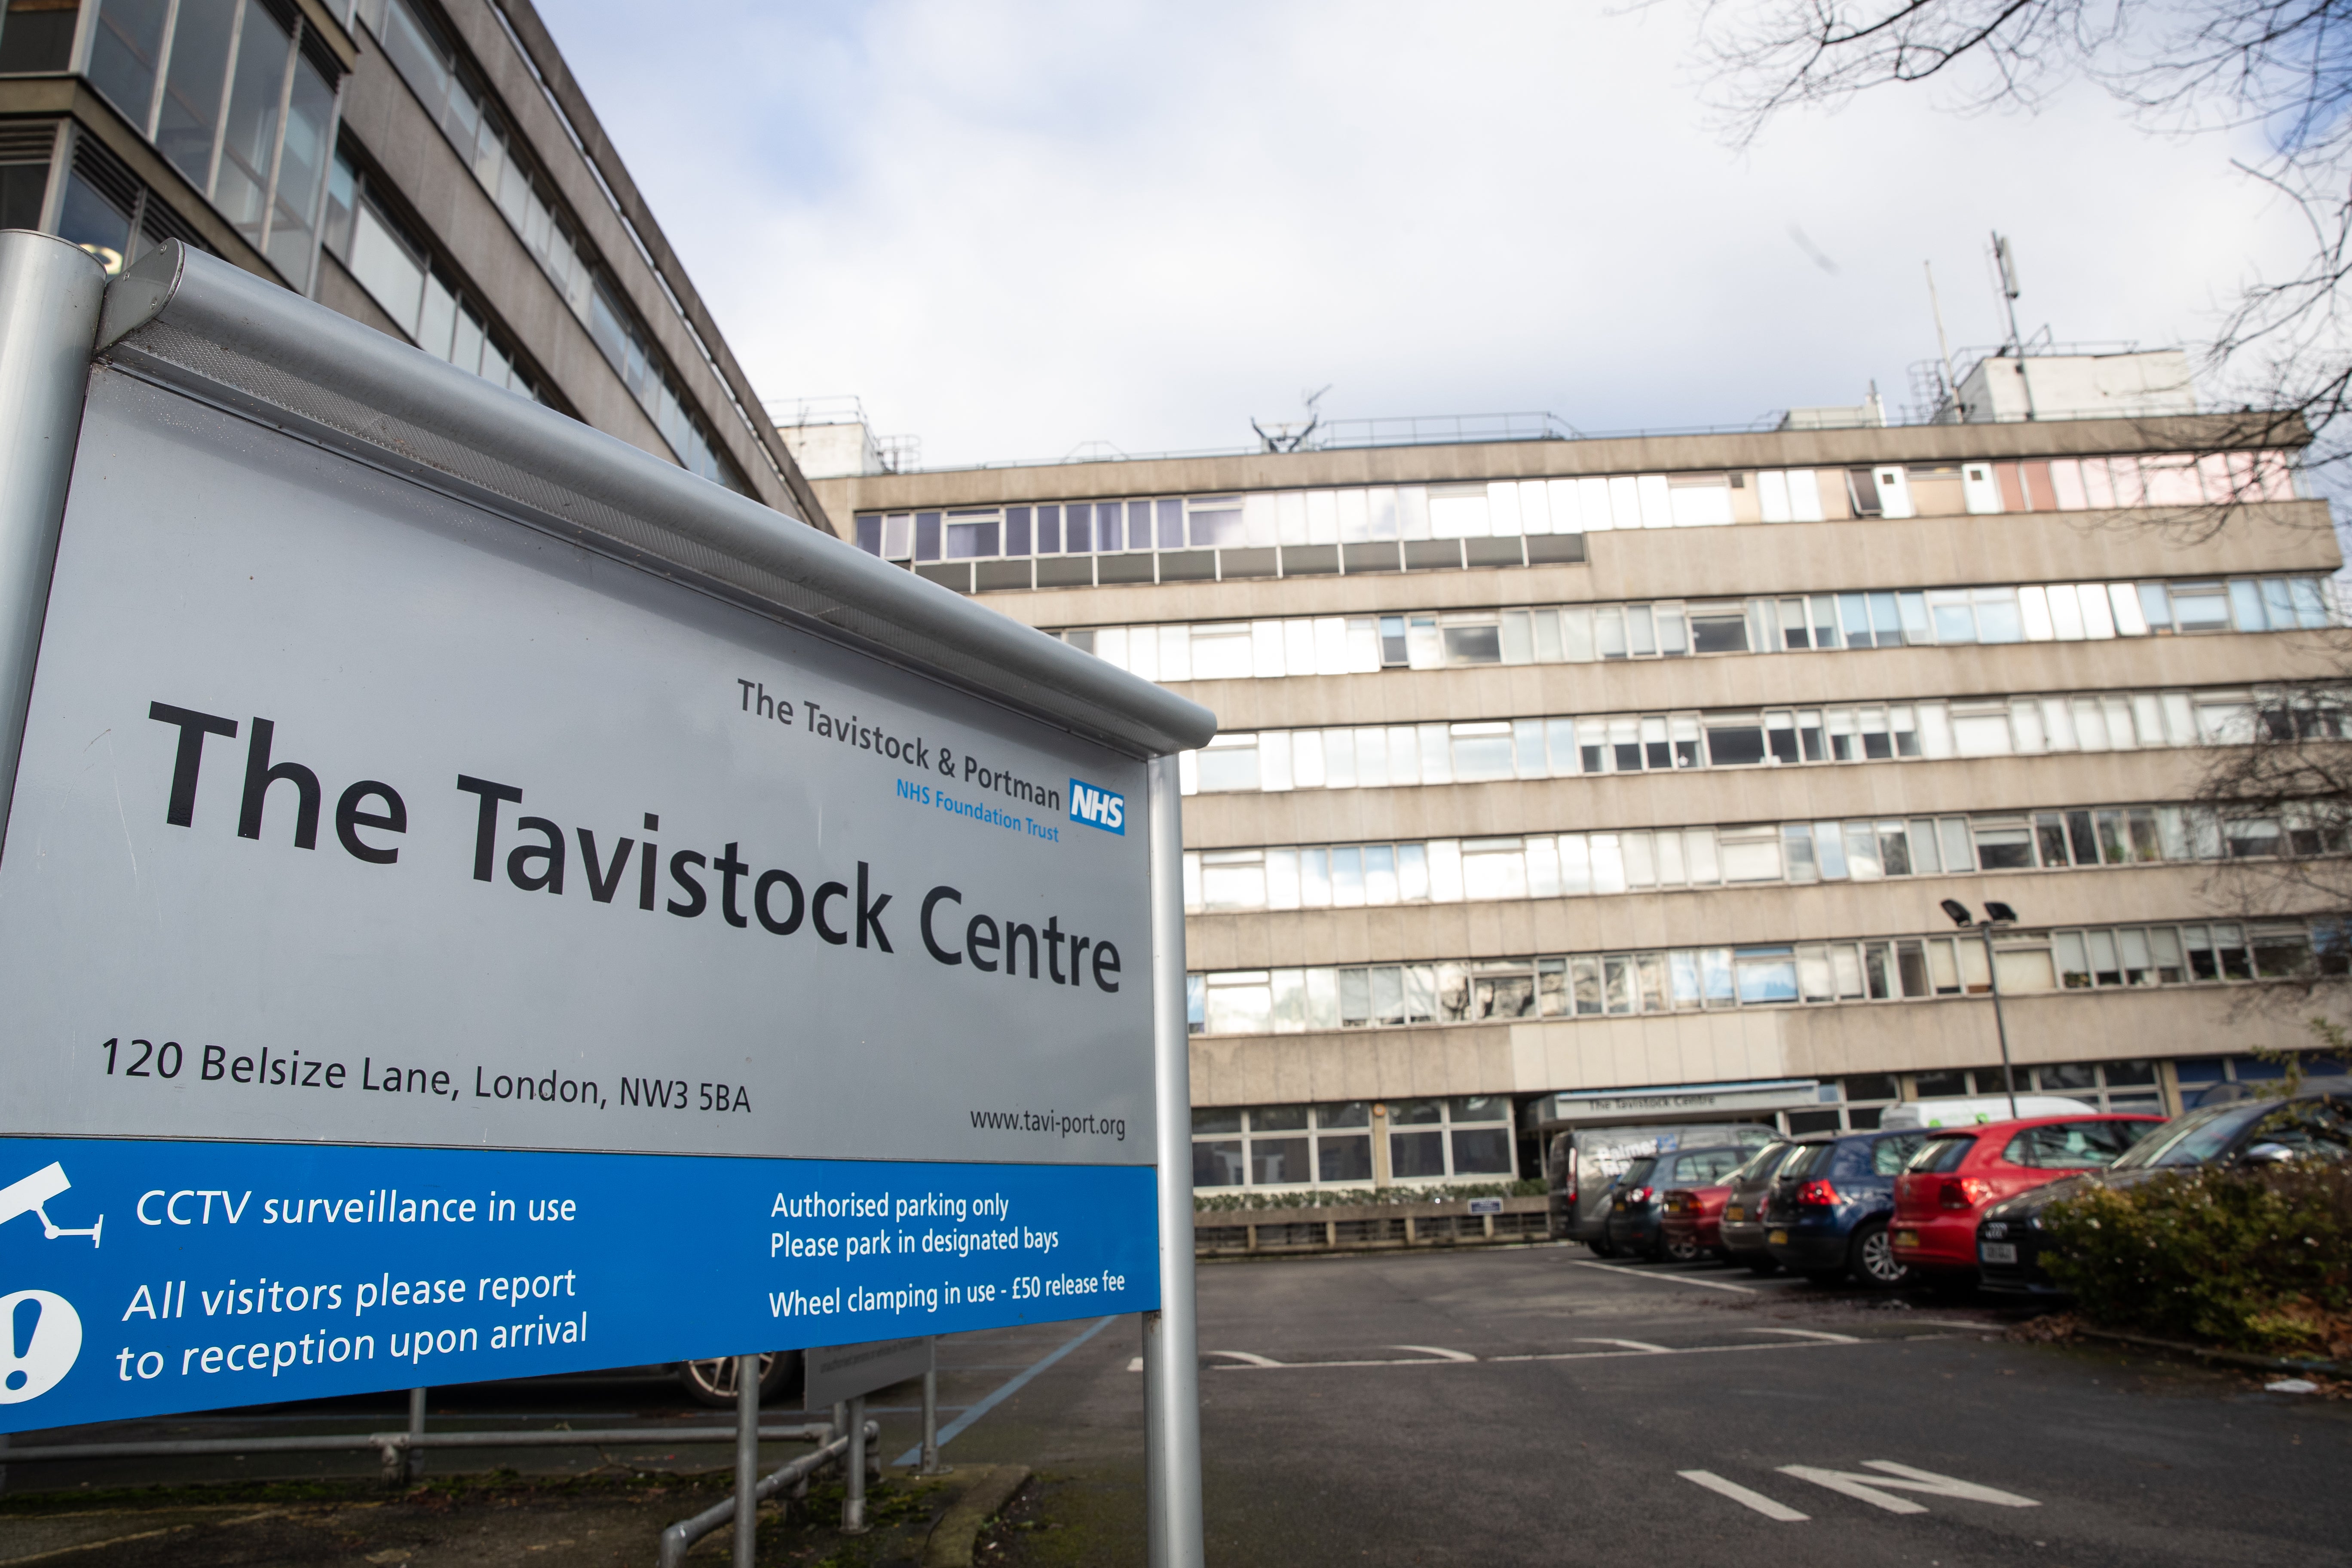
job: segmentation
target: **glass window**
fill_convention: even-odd
[[[1791,1002],[1800,998],[1794,950],[1788,946],[1739,948],[1732,951],[1738,999],[1744,1005]]]
[[[213,193],[214,202],[249,242],[260,242],[272,159],[278,142],[280,102],[291,58],[292,37],[254,0],[247,0],[236,47],[236,56]]]
[[[1694,605],[1687,608],[1692,650],[1697,654],[1743,652],[1748,651],[1748,625],[1744,607],[1737,603]]]
[[[1757,765],[1766,761],[1765,733],[1760,717],[1755,714],[1709,715],[1704,721],[1708,763],[1717,767]],[[1785,760],[1794,761],[1793,754]]]
[[[2032,868],[2035,863],[2032,832],[2016,819],[1979,819],[1972,821],[1973,836],[1978,866],[1986,870]]]
[[[1325,1183],[1368,1183],[1372,1176],[1370,1136],[1365,1134],[1338,1136],[1325,1135],[1316,1139],[1318,1179]]]
[[[135,128],[146,129],[161,55],[168,0],[103,0],[94,18],[89,69],[89,79]],[[4,32],[13,32],[16,25],[12,17]],[[63,7],[70,22],[71,7]]]
[[[1407,1132],[1391,1132],[1391,1177],[1399,1180],[1445,1176],[1444,1134],[1440,1130]]]
[[[118,274],[125,264],[131,247],[131,215],[77,171],[68,170],[58,229],[59,237],[89,253],[111,274]],[[31,216],[26,226],[37,226],[46,185],[47,164],[25,165],[24,192]]]
[[[1234,1139],[1227,1141],[1195,1141],[1192,1145],[1192,1183],[1197,1189],[1243,1185],[1246,1168],[1242,1140]]]
[[[1511,1175],[1515,1171],[1511,1132],[1507,1129],[1454,1129],[1451,1133],[1454,1175]]]
[[[1308,1159],[1309,1140],[1304,1137],[1265,1139],[1254,1137],[1249,1142],[1249,1183],[1257,1185],[1305,1183],[1313,1179]]]
[[[1499,620],[1458,621],[1449,616],[1441,626],[1445,662],[1450,666],[1498,664],[1502,661]]]

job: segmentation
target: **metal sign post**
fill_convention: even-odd
[[[1192,1402],[1181,900],[1173,754],[1214,732],[1202,708],[205,255],[165,246],[111,282],[60,240],[0,235],[0,758],[11,784],[0,864],[0,979],[9,996],[0,1162],[0,1431],[229,1405],[1160,1310],[1154,1477],[1177,1563],[1199,1558]]]

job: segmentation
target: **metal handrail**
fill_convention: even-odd
[[[693,1543],[734,1519],[737,1500],[731,1495],[704,1511],[667,1527],[662,1533],[658,1561],[660,1568],[681,1568]],[[845,1431],[814,1451],[793,1461],[759,1480],[754,1492],[754,1506],[848,1454],[854,1435]],[[879,1438],[879,1423],[865,1422],[862,1434],[869,1445]]]
[[[244,1438],[201,1438],[39,1446],[0,1449],[0,1463],[259,1453],[326,1452],[373,1449],[381,1455],[386,1481],[396,1482],[404,1477],[406,1454],[429,1448],[477,1448],[583,1446],[604,1447],[646,1443],[675,1444],[734,1443],[740,1434],[735,1426],[577,1430],[344,1434]],[[760,1428],[761,1441],[823,1441],[834,1430],[828,1423]]]

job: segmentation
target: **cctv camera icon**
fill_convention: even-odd
[[[103,1215],[97,1224],[85,1229],[62,1228],[48,1218],[43,1205],[69,1190],[70,1183],[59,1163],[54,1163],[0,1190],[0,1226],[28,1212],[39,1216],[47,1240],[70,1237],[87,1237],[92,1240],[94,1248],[100,1244]]]

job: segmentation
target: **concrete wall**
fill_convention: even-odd
[[[1495,1093],[1528,1095],[1568,1089],[2000,1067],[1998,1038],[1990,999],[1950,998],[1865,1005],[1747,1008],[1714,1013],[1265,1037],[1193,1037],[1189,1055],[1195,1104],[1247,1105]],[[2245,986],[2050,994],[2005,1001],[2013,1058],[2018,1065],[2205,1056],[2306,1043],[2294,1017],[2245,1015]]]
[[[1928,481],[1916,488],[1930,517],[1591,533],[1583,565],[984,594],[979,601],[1030,624],[1057,627],[1904,587],[2333,572],[2342,562],[2324,504],[2294,500],[2242,508],[2220,528],[2156,510],[1969,516]],[[1748,655],[1185,683],[1230,731],[1552,715],[1664,711],[1972,696],[2238,686],[2342,670],[2352,631]],[[1195,1037],[1192,1048],[1196,1104],[1248,1104],[1562,1089],[1988,1066],[1999,1061],[1989,1003],[1958,998],[1261,1037]],[[1205,914],[1187,920],[1188,965],[1195,971],[1403,962],[1932,934],[1949,930],[1937,900],[2008,900],[2032,927],[2191,919],[2223,907],[2203,867],[2160,865],[1358,909]],[[1205,849],[2179,801],[2192,793],[2209,757],[2194,748],[1698,771],[1436,786],[1197,795],[1185,801],[1186,844]],[[2196,448],[2228,429],[2227,421],[2086,421],[1412,448],[870,477],[819,481],[835,513],[1039,500],[1552,474],[1835,465]],[[2022,1063],[2206,1054],[2287,1040],[2293,1026],[2239,1018],[2249,987],[2170,987],[2018,997],[2011,1027]]]
[[[1943,463],[1961,460],[2211,449],[2243,427],[2270,431],[2267,416],[2242,421],[2226,416],[2156,419],[2082,419],[1981,426],[1929,426],[1329,449],[1298,453],[1054,464],[847,478],[824,482],[819,489],[828,510],[839,516],[861,510],[1286,489],[1609,474],[1703,472],[1781,468],[1862,466],[1880,462]],[[2265,437],[2273,445],[2293,445],[2300,426],[2290,423]]]

